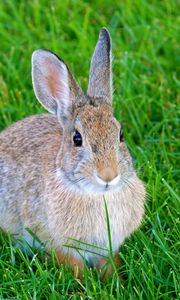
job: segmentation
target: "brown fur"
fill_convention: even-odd
[[[101,277],[104,281],[110,277],[113,273],[114,272],[116,272],[119,277],[122,278],[122,276],[119,271],[119,267],[121,266],[122,262],[118,254],[117,254],[111,259],[113,259],[113,263],[109,258],[105,258],[100,261],[98,265],[98,268],[101,272]]]
[[[65,265],[69,266],[73,271],[75,277],[81,279],[83,278],[83,273],[84,265],[82,260],[80,259],[76,259],[72,256],[69,253],[65,254],[62,252],[58,250],[57,249],[56,253],[59,263]]]

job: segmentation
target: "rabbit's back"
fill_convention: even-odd
[[[60,144],[60,137],[62,133],[62,128],[61,130],[60,124],[55,116],[48,114],[40,114],[38,115],[34,115],[26,118],[13,124],[9,127],[0,133],[0,152],[1,156],[6,154],[7,157],[13,158],[25,155],[30,151],[33,151],[38,148],[42,147],[46,144],[48,137],[53,136],[53,141],[56,134],[57,138]],[[5,151],[7,153],[3,153],[6,148],[9,151]]]
[[[40,215],[43,207],[40,203],[43,192],[44,184],[44,179],[43,177],[45,164],[43,162],[45,159],[47,164],[55,165],[56,156],[60,147],[61,137],[61,129],[56,117],[46,114],[41,114],[43,115],[32,116],[16,123],[0,133],[0,227],[11,232],[21,232],[24,226],[24,219],[23,208],[26,204],[26,198],[33,207],[34,215],[33,219],[36,221],[36,216],[37,211]],[[48,163],[50,157],[52,161]],[[28,215],[28,210],[25,211]]]

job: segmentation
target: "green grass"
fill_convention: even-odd
[[[25,255],[17,246],[13,246],[11,238],[0,234],[0,299],[129,299],[133,300],[178,299],[180,289],[179,282],[180,274],[178,269],[180,252],[179,241],[180,200],[178,194],[178,160],[179,156],[178,147],[178,96],[177,91],[180,85],[178,78],[178,66],[180,59],[178,40],[180,29],[178,17],[178,4],[175,0],[153,1],[138,0],[114,1],[109,0],[103,1],[69,1],[8,0],[0,2],[0,129],[5,128],[13,122],[32,114],[43,112],[42,106],[36,101],[32,90],[30,62],[32,51],[39,48],[46,48],[55,52],[67,62],[84,89],[87,87],[90,59],[101,27],[106,26],[110,30],[113,42],[114,98],[115,116],[123,122],[126,141],[133,156],[136,167],[147,186],[148,195],[146,203],[146,214],[141,228],[128,239],[121,250],[120,255],[124,262],[120,269],[125,278],[118,280],[115,274],[110,281],[103,283],[99,280],[98,276],[91,271],[85,274],[85,279],[81,282],[74,278],[69,270],[57,265],[56,259],[52,251],[52,259],[48,261],[42,253],[35,253],[30,256]]]

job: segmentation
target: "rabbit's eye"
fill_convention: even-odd
[[[123,131],[123,127],[121,126],[119,137],[121,143],[122,142],[124,141]]]
[[[75,131],[73,137],[73,141],[75,146],[78,147],[82,146],[82,137],[80,133],[76,130]]]

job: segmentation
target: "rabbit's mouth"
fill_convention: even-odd
[[[112,180],[106,181],[100,178],[98,175],[94,174],[89,179],[81,177],[75,179],[72,175],[68,174],[62,170],[58,169],[57,175],[60,180],[62,180],[65,185],[71,190],[77,192],[85,193],[93,195],[98,194],[103,194],[109,192],[113,192],[120,189],[122,185],[122,180],[120,175],[118,175],[114,178]]]
[[[106,189],[111,188],[109,187],[114,187],[118,185],[120,181],[120,175],[118,175],[114,178],[111,180],[106,181],[100,178],[99,176],[95,175],[95,179],[97,183],[101,186],[102,186]]]
[[[80,187],[85,191],[86,191],[91,194],[95,195],[96,194],[103,194],[116,191],[120,189],[122,185],[122,181],[120,177],[120,175],[116,176],[113,180],[109,181],[105,181],[101,179],[101,178],[96,175],[94,175],[92,181],[88,181],[84,182],[84,184]]]
[[[106,181],[100,178],[99,176],[95,175],[94,178],[96,182],[97,188],[102,190],[104,192],[111,191],[116,189],[119,188],[120,182],[120,175],[118,175],[114,178],[112,180]]]

